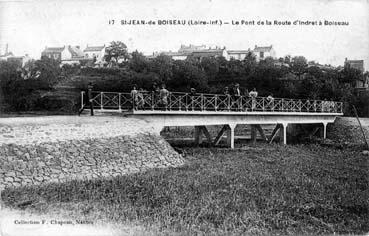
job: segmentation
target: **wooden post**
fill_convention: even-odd
[[[89,102],[90,108],[90,115],[93,116],[94,116],[93,105],[92,90],[93,88],[92,83],[89,83],[88,86],[88,98],[87,98]]]
[[[195,136],[195,144],[198,145],[202,143],[202,141],[201,130],[199,126],[195,126],[195,134],[194,132]]]
[[[264,141],[268,141],[268,140],[265,134],[264,133],[264,132],[260,124],[256,125],[255,126],[256,130],[257,130]]]
[[[256,144],[257,135],[256,130],[256,129],[255,125],[251,125],[251,138],[252,144]]]
[[[204,134],[207,139],[210,145],[211,143],[212,145],[212,140],[211,136],[206,127],[207,126],[200,126],[201,129],[203,134]]]
[[[361,129],[362,134],[364,139],[364,141],[366,145],[367,149],[369,149],[369,145],[367,141],[365,133],[363,129],[359,118],[357,112],[356,108],[353,104],[353,109],[358,122]]]
[[[213,143],[214,145],[218,145],[223,136],[226,131],[227,131],[228,127],[227,125],[224,125],[218,134]]]
[[[281,124],[277,124],[273,131],[272,132],[272,133],[269,139],[269,143],[272,143],[274,139],[277,135],[281,128]]]
[[[121,106],[121,93],[118,93],[118,109],[120,113],[122,111]]]

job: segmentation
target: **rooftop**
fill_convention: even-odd
[[[270,46],[260,47],[259,48],[256,44],[255,47],[253,51],[256,52],[268,52],[272,49],[272,45]]]
[[[84,54],[83,53],[79,48],[78,46],[69,46],[68,49],[71,54],[72,54],[72,58],[84,58]]]
[[[90,46],[86,45],[88,46],[82,51],[85,52],[97,51],[99,52],[105,48],[105,45],[101,46]]]
[[[43,52],[44,53],[61,53],[65,48],[65,46],[61,47],[46,47]]]
[[[246,53],[246,54],[252,51],[248,50],[227,50],[227,53],[230,54],[237,54]]]

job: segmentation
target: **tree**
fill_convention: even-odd
[[[49,89],[58,82],[58,79],[60,75],[61,70],[59,64],[56,60],[43,56],[41,59],[34,62],[34,66],[32,66],[31,77],[30,79],[36,80],[40,83],[37,85],[34,81],[35,86],[38,86],[43,89]]]
[[[119,62],[120,59],[124,59],[126,61],[129,57],[128,50],[127,52],[127,47],[123,42],[119,41],[112,41],[108,47],[106,49],[104,58],[110,65],[114,65]]]
[[[146,57],[141,53],[136,50],[137,51],[132,52],[131,57],[129,61],[129,65],[130,69],[131,69],[137,72],[143,72],[148,69],[148,63]]]
[[[219,64],[217,59],[216,58],[212,58],[206,57],[202,59],[200,63],[201,68],[203,69],[209,78],[210,79],[214,79],[218,73],[219,71]]]
[[[257,65],[256,57],[252,52],[248,52],[245,57],[243,61],[244,65],[244,69],[246,73],[246,74],[250,74],[254,72]]]
[[[174,61],[173,70],[173,78],[170,82],[169,85],[173,88],[179,89],[180,90],[189,91],[189,88],[195,88],[199,91],[205,91],[207,88],[207,78],[205,73],[195,62],[190,60],[181,61],[177,60],[179,61]]]
[[[363,75],[361,71],[355,68],[351,68],[349,64],[346,64],[340,74],[340,82],[344,83],[348,83],[352,86],[354,86],[356,81],[359,80],[363,80]]]
[[[305,73],[307,68],[307,61],[305,57],[301,56],[295,56],[297,57],[293,57],[290,65],[291,71],[293,74],[297,75],[300,80],[301,75]]]
[[[162,82],[166,83],[171,79],[173,74],[172,71],[173,61],[171,57],[164,55],[159,55],[158,57],[154,58],[151,64],[151,70],[159,75],[159,77]]]

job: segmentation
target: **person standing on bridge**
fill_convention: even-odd
[[[163,106],[165,110],[167,110],[168,102],[169,91],[166,88],[165,84],[162,84],[160,92],[160,99],[161,103]]]
[[[225,87],[223,93],[225,95],[229,95],[230,93],[229,92],[229,88],[227,87]]]
[[[158,105],[159,101],[159,95],[160,91],[158,86],[156,82],[154,82],[152,86],[151,93],[151,98],[152,108],[154,108]]]
[[[221,96],[221,97],[223,101],[220,106],[220,109],[223,110],[230,110],[230,106],[231,106],[230,102],[231,97],[230,96],[229,87],[225,87],[223,91],[224,96]]]
[[[138,98],[138,92],[136,88],[138,87],[135,85],[134,84],[132,91],[131,89],[131,94],[130,92],[131,96],[133,105],[133,110],[137,110]]]
[[[256,88],[254,88],[249,94],[250,98],[251,96],[252,102],[252,108],[251,106],[252,112],[256,107],[256,99],[258,95],[258,91],[257,93]]]
[[[236,83],[233,88],[232,97],[232,101],[233,99],[232,103],[233,107],[235,104],[237,112],[238,111],[241,110],[241,100],[240,102],[241,94],[241,90],[239,84],[240,83]]]
[[[137,108],[140,109],[144,110],[144,94],[145,90],[144,92],[143,88],[141,88],[138,90],[137,97]]]
[[[271,111],[274,111],[274,98],[272,93],[270,94],[269,95],[266,99],[268,103],[267,102],[268,106],[267,108],[271,109]]]

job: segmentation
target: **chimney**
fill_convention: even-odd
[[[6,45],[5,51],[5,55],[9,54],[8,53],[8,42]]]
[[[255,48],[257,48],[257,45],[255,45]]]

